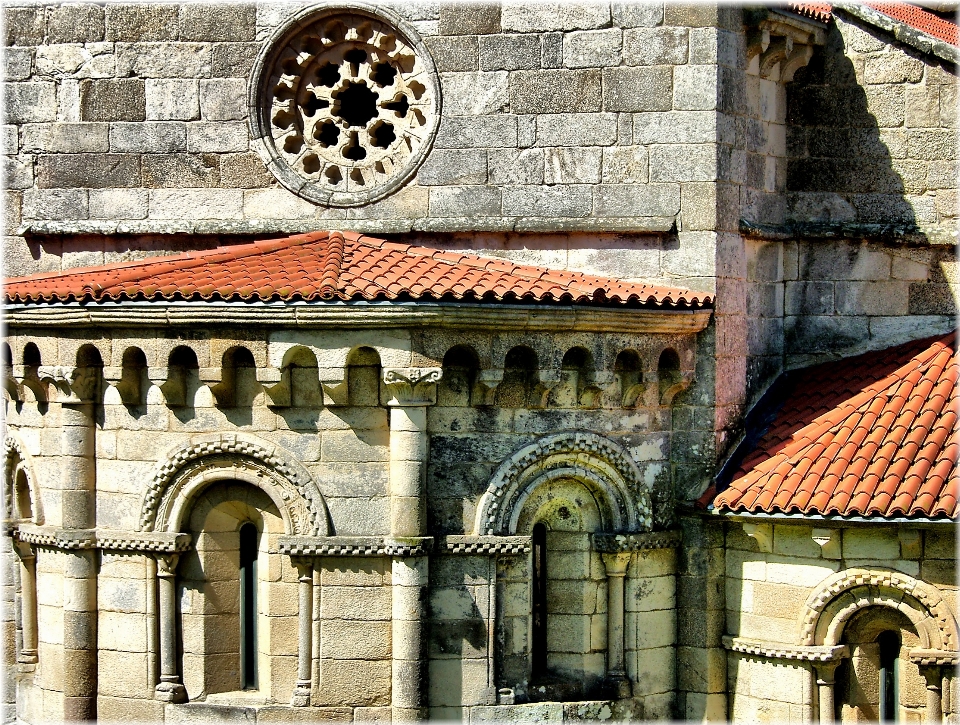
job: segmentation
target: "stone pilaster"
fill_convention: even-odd
[[[834,714],[835,708],[835,672],[841,660],[834,660],[815,664],[816,681],[818,693],[818,701],[819,721],[822,725],[835,722]]]
[[[383,371],[383,379],[390,397],[386,402],[390,408],[390,465],[391,537],[399,540],[423,537],[426,533],[425,503],[423,494],[429,445],[427,433],[427,407],[436,402],[436,384],[442,376],[441,368],[388,368]],[[424,556],[394,556],[392,563],[393,609],[392,644],[392,704],[394,722],[424,720],[427,712],[426,696],[427,664],[424,655],[425,590],[428,584],[429,560]]]
[[[69,721],[84,721],[96,719],[98,657],[97,646],[97,550],[92,548],[78,548],[66,552],[63,586],[63,673],[57,676],[64,691],[64,720]],[[84,393],[85,386],[74,386],[70,389],[72,394],[63,402],[61,412],[60,492],[62,499],[62,525],[64,529],[88,530],[96,527],[95,406]],[[73,383],[82,383],[94,375],[79,368]]]

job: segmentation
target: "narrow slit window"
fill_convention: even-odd
[[[547,667],[547,566],[546,543],[546,527],[542,522],[533,526],[532,537],[533,571],[532,623],[532,676],[536,677],[545,674]]]
[[[880,662],[879,673],[879,721],[884,722],[898,722],[899,689],[898,676],[899,653],[901,644],[899,635],[892,631],[885,631],[879,635],[876,641],[879,646],[879,658]]]
[[[246,523],[241,526],[239,533],[240,581],[241,690],[254,690],[258,688],[257,680],[256,653],[257,576],[258,532],[254,523]]]

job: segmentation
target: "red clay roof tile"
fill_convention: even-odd
[[[719,510],[773,513],[838,514],[844,516],[868,516],[957,517],[960,492],[957,392],[960,371],[954,335],[945,335],[810,368],[796,373],[792,388],[776,418],[738,470],[728,488],[714,497],[713,504]],[[832,378],[833,384],[820,386],[819,381]]]
[[[440,299],[577,304],[625,305],[685,309],[711,307],[714,299],[710,294],[637,282],[629,282],[565,270],[550,270],[511,262],[396,243],[348,232],[323,231],[178,255],[8,279],[4,291],[7,303],[180,299],[195,300],[318,300]]]

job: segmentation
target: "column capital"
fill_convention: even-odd
[[[625,577],[632,556],[632,552],[612,552],[601,554],[608,577]]]
[[[815,662],[814,667],[816,675],[816,682],[818,686],[834,685],[835,679],[835,671],[842,661],[841,659],[837,659],[824,662]]]
[[[314,560],[312,556],[290,555],[291,564],[298,570],[299,581],[308,581],[312,583],[313,579],[313,573]]]
[[[18,557],[22,560],[34,559],[36,555],[34,548],[30,543],[18,540],[14,540],[13,547]]]
[[[383,368],[383,381],[386,386],[390,396],[385,403],[390,406],[422,406],[433,405],[436,401],[436,385],[442,377],[442,368],[436,367],[426,368]]]
[[[154,556],[157,562],[157,573],[158,577],[167,578],[171,578],[175,576],[175,572],[179,559],[179,553],[155,553]]]

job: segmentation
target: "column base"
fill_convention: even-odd
[[[630,680],[623,674],[615,674],[607,675],[604,682],[604,692],[612,699],[627,699],[632,697],[632,688]]]
[[[291,700],[291,707],[308,707],[311,703],[311,683],[307,682],[307,683],[298,682],[293,692]]]
[[[165,702],[172,703],[181,703],[187,701],[187,694],[183,685],[179,683],[169,682],[160,682],[155,689],[155,699]]]
[[[36,664],[38,660],[37,650],[32,650],[22,649],[17,660],[19,664]]]
[[[395,725],[398,723],[413,723],[426,721],[428,716],[428,712],[427,708],[414,708],[392,707],[392,723]]]

